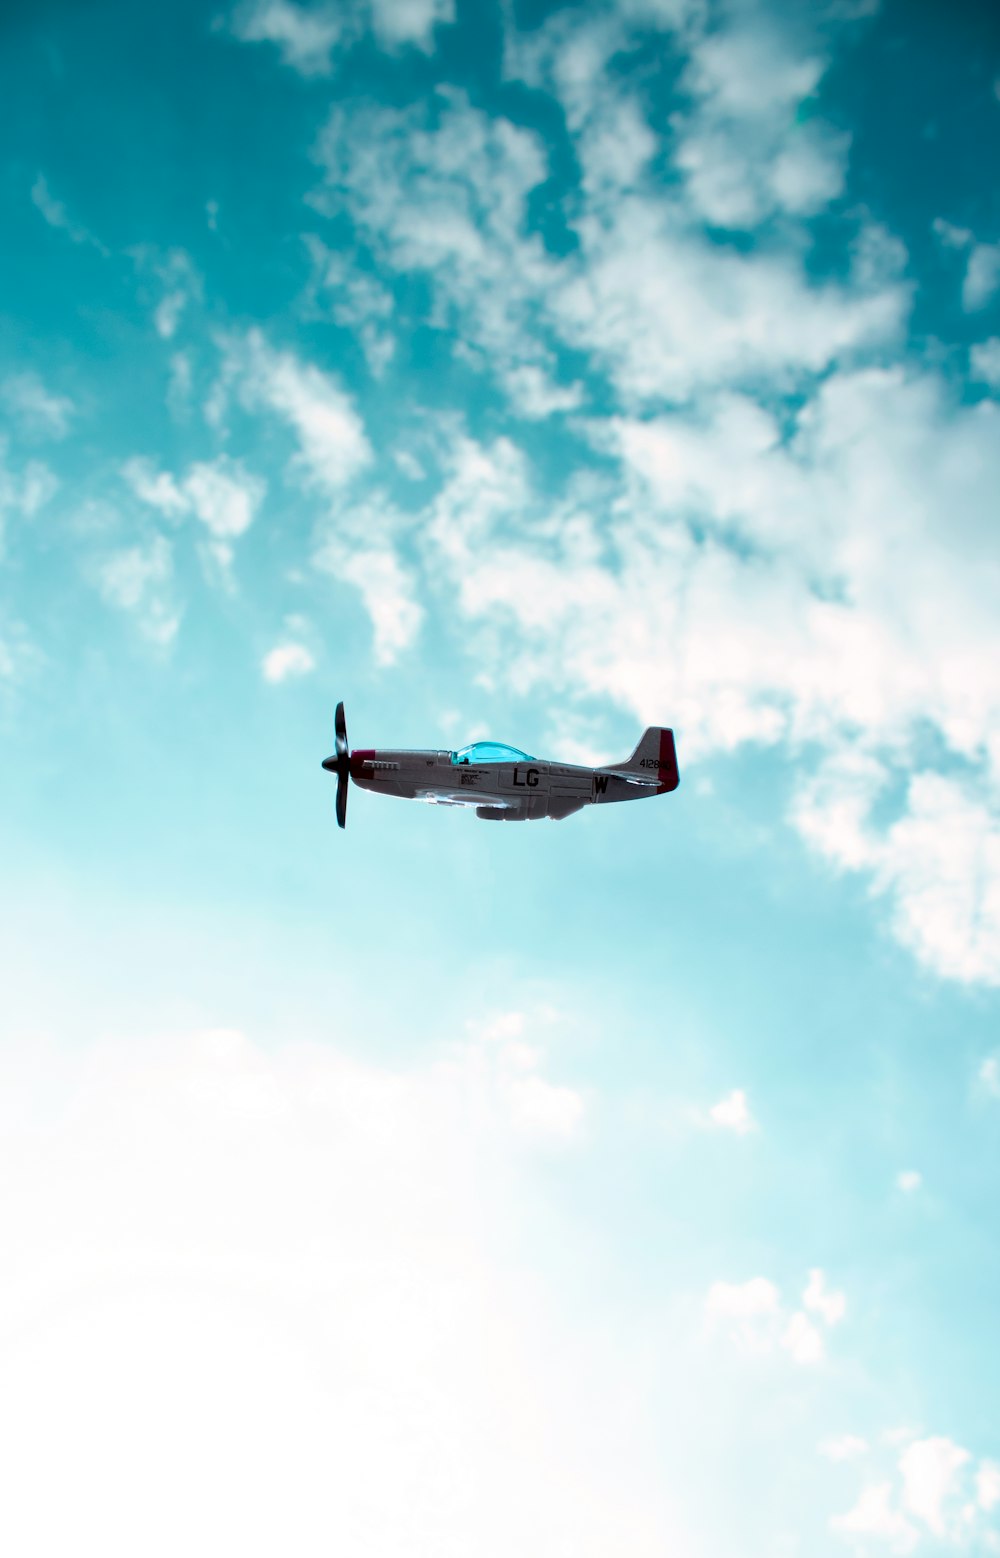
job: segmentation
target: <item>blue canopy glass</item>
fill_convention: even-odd
[[[530,755],[520,750],[504,744],[490,741],[480,741],[468,745],[451,753],[451,763],[456,764],[494,764],[524,761],[533,761]]]

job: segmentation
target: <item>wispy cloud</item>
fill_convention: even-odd
[[[3,553],[5,521],[11,516],[18,516],[29,521],[54,497],[59,487],[58,478],[44,462],[31,459],[19,467],[10,461],[7,441],[0,437],[0,558]]]
[[[292,352],[271,348],[260,329],[252,329],[244,336],[230,336],[223,341],[223,369],[218,392],[223,397],[234,386],[244,406],[251,412],[273,414],[286,424],[295,437],[299,447],[290,472],[306,484],[327,493],[337,493],[372,462],[372,451],[352,399],[331,375],[302,360]],[[216,416],[222,415],[217,403]]]
[[[978,1073],[979,1081],[987,1092],[995,1097],[1000,1098],[1000,1060],[995,1056],[989,1056],[981,1062]]]
[[[95,577],[98,589],[106,602],[127,614],[133,619],[140,634],[157,648],[167,648],[173,642],[180,624],[180,612],[173,598],[173,550],[165,537],[158,535],[145,542],[112,552],[96,564]]]
[[[873,1537],[886,1543],[891,1553],[906,1554],[911,1552],[919,1541],[919,1532],[894,1503],[892,1484],[887,1481],[871,1485],[863,1489],[856,1503],[846,1514],[834,1517],[831,1523],[832,1528],[850,1537]]]
[[[75,244],[94,247],[106,258],[109,252],[101,241],[86,228],[72,218],[66,206],[52,194],[46,176],[39,172],[32,187],[31,200],[49,226],[61,231]]]
[[[855,1459],[865,1454],[869,1448],[867,1440],[858,1435],[848,1433],[826,1439],[819,1445],[820,1453],[829,1460],[836,1462],[842,1462]]]
[[[132,458],[122,467],[122,476],[139,500],[172,520],[191,515],[200,522],[206,532],[207,555],[227,584],[234,554],[233,544],[250,526],[268,490],[264,479],[249,472],[241,463],[226,456],[221,456],[211,462],[194,462],[180,479],[158,470],[141,457]]]
[[[986,307],[1000,288],[1000,245],[977,243],[972,248],[969,256],[962,288],[962,303],[967,312],[976,312]]]
[[[970,350],[970,365],[972,378],[989,384],[992,389],[1000,390],[1000,337],[993,337],[983,342],[974,344]]]
[[[544,1071],[546,1033],[557,1019],[555,1012],[545,1009],[538,1011],[509,1010],[467,1023],[468,1042],[456,1052],[460,1064],[478,1091],[487,1088],[495,1097],[504,1117],[516,1133],[541,1143],[565,1146],[580,1136],[587,1111],[583,1095],[576,1088],[550,1080]]]
[[[76,409],[73,402],[67,397],[52,393],[34,370],[7,376],[0,386],[0,400],[8,413],[29,437],[61,439],[67,434]]]
[[[374,545],[344,536],[333,535],[320,546],[314,556],[314,564],[322,572],[358,590],[371,620],[374,633],[374,653],[376,664],[386,666],[393,664],[415,639],[424,617],[423,607],[417,602],[415,582],[389,543]]]

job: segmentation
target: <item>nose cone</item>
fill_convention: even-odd
[[[337,773],[338,761],[336,756],[330,756],[323,760],[322,767],[325,771],[332,773]]]

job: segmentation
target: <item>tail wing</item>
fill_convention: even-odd
[[[610,770],[625,777],[656,785],[658,794],[675,790],[679,784],[679,774],[673,730],[651,726],[644,733],[629,759],[625,763],[614,765]]]

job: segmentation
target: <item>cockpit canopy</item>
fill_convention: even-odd
[[[480,741],[465,746],[451,753],[451,764],[495,764],[525,761],[533,761],[530,755],[520,750],[501,743],[490,741]]]

